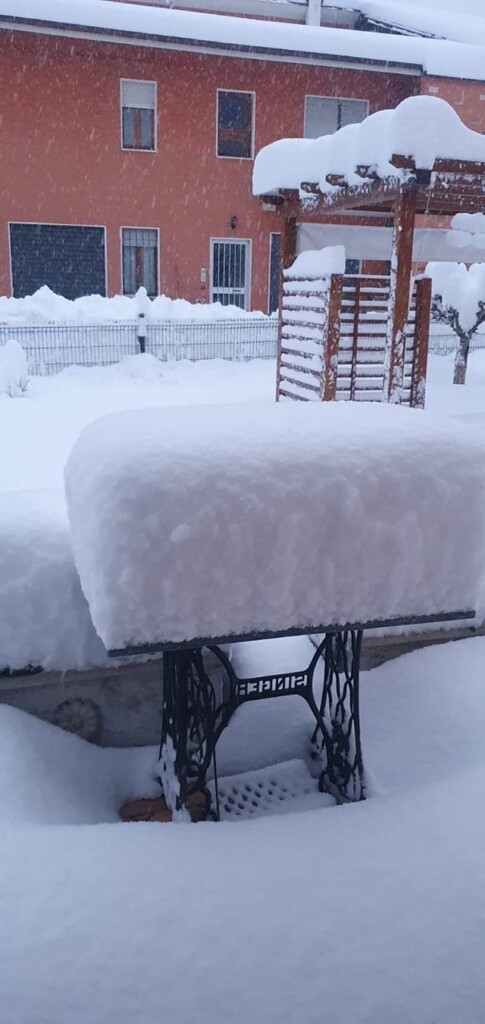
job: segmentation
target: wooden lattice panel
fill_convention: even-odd
[[[281,308],[277,398],[290,398],[300,400],[330,400],[383,401],[388,337],[389,278],[381,276],[346,276],[342,279],[333,277],[330,286],[324,280],[292,278],[287,274],[284,281]],[[401,397],[401,404],[423,405],[429,319],[429,283],[424,280],[414,283],[405,331],[405,350]]]
[[[286,270],[282,287],[278,347],[277,380],[277,399],[286,398],[297,400],[327,400],[334,397],[336,383],[338,340],[338,315],[340,306],[342,277],[336,275],[331,278],[294,276]]]

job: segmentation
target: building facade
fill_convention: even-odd
[[[70,299],[82,294],[132,294],[143,284],[151,295],[161,293],[194,301],[218,301],[267,312],[276,308],[280,240],[278,219],[251,193],[253,154],[276,138],[324,134],[420,92],[438,94],[451,101],[469,127],[485,131],[485,85],[479,82],[429,76],[405,55],[397,60],[308,52],[247,47],[242,29],[247,19],[241,18],[241,40],[225,49],[214,41],[161,39],[160,35],[30,20],[20,15],[3,18],[0,4],[0,107],[2,138],[0,155],[0,293],[23,297],[45,284]],[[350,254],[355,271],[364,253]],[[218,22],[218,15],[189,15],[201,19]],[[296,26],[300,33],[326,31]]]

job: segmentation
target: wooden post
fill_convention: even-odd
[[[278,323],[277,356],[276,379],[276,401],[279,401],[281,378],[281,359],[282,337],[283,313],[283,287],[284,283],[283,270],[290,268],[296,257],[296,238],[297,240],[296,218],[285,218],[281,235],[280,272]]]
[[[426,378],[432,291],[432,283],[431,278],[423,277],[416,281],[415,323],[414,336],[414,348],[411,385],[410,406],[424,408],[425,401]]]
[[[290,217],[284,220],[281,242],[281,260],[283,269],[288,269],[292,264],[296,257],[297,225],[296,218]]]
[[[355,398],[357,373],[358,347],[361,294],[361,288],[362,280],[359,276],[356,280],[354,295],[354,310],[352,334],[351,367],[350,365],[350,400],[354,402]]]
[[[383,394],[383,401],[399,404],[402,399],[405,353],[405,331],[409,308],[415,212],[416,208],[416,189],[412,187],[403,189],[395,203],[390,285],[388,324]]]
[[[321,394],[321,401],[332,401],[336,399],[339,345],[340,341],[340,319],[342,299],[343,275],[339,274],[331,274],[330,286],[327,296],[327,314],[325,332],[323,339]]]

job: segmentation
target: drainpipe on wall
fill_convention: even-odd
[[[310,26],[320,26],[321,20],[321,0],[307,0],[306,24]]]

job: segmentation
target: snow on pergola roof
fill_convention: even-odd
[[[256,157],[253,175],[253,194],[277,199],[280,192],[299,190],[311,203],[311,196],[320,195],[328,208],[350,203],[357,206],[371,205],[379,198],[379,205],[390,203],[405,183],[413,184],[421,194],[421,204],[431,212],[437,212],[437,205],[444,212],[474,206],[481,209],[485,202],[485,137],[465,126],[454,109],[445,101],[436,97],[421,96],[406,99],[393,110],[378,111],[360,123],[347,126],[333,134],[314,139],[283,139],[264,147]]]
[[[406,37],[391,34],[295,24],[163,8],[110,0],[42,0],[0,0],[0,28],[51,34],[63,34],[156,47],[197,48],[210,52],[231,52],[235,55],[263,59],[267,54],[278,60],[302,62],[306,60],[326,64],[345,63],[390,73],[436,75],[453,78],[483,80],[484,47],[438,39]]]
[[[253,192],[259,196],[280,189],[299,189],[303,181],[316,183],[321,192],[332,193],[338,186],[335,177],[340,177],[349,185],[361,185],[364,178],[372,177],[404,179],[409,169],[397,167],[393,160],[396,154],[411,158],[416,168],[432,170],[437,159],[448,159],[485,162],[485,137],[466,127],[452,107],[445,101],[435,96],[408,97],[394,109],[377,111],[359,123],[349,125],[332,134],[313,139],[282,139],[263,148],[256,156],[253,179]]]

